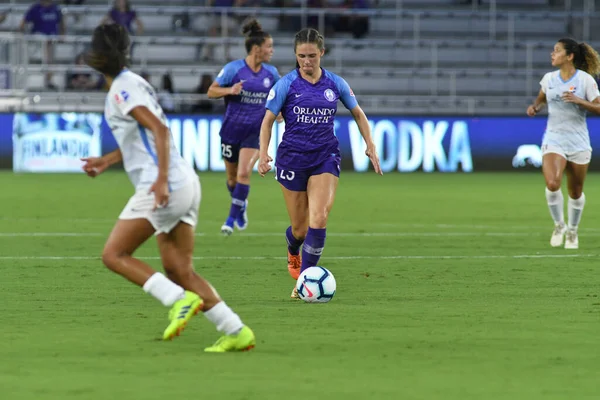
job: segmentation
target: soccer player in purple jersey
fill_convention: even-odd
[[[324,53],[324,37],[315,29],[307,28],[296,34],[294,46],[297,60],[297,69],[286,75],[276,84],[269,94],[266,105],[267,109],[261,127],[259,172],[263,177],[271,168],[271,158],[268,153],[272,127],[277,115],[281,112],[286,124],[285,132],[278,148],[275,175],[281,185],[291,223],[286,232],[288,247],[288,272],[296,280],[302,271],[309,267],[317,265],[325,245],[327,218],[333,204],[339,176],[341,158],[338,140],[334,134],[334,118],[337,111],[337,103],[340,99],[345,107],[350,110],[367,145],[366,154],[370,159],[376,173],[382,174],[376,148],[371,136],[368,119],[358,104],[352,91],[344,79],[320,67],[320,60]],[[290,297],[299,298],[295,288]]]
[[[259,137],[266,99],[271,88],[280,77],[276,68],[268,64],[273,54],[273,40],[269,33],[263,31],[261,26],[255,18],[244,25],[242,32],[246,35],[245,46],[248,54],[246,58],[227,63],[208,90],[208,98],[225,98],[226,111],[220,132],[222,155],[225,161],[228,188],[232,198],[229,215],[221,228],[221,233],[227,236],[231,235],[235,227],[240,230],[246,229],[248,224],[247,211],[247,200],[250,188],[250,178],[253,167],[258,159]]]

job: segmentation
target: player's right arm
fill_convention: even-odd
[[[543,77],[540,82],[541,87],[537,97],[533,103],[527,108],[527,115],[531,117],[535,116],[541,109],[543,105],[547,103],[546,93],[549,86],[550,81],[552,77],[551,73],[546,73]]]
[[[237,72],[236,68],[231,62],[222,69],[215,80],[209,88],[207,94],[210,99],[218,99],[230,95],[238,95],[241,93],[243,82],[238,82],[233,84],[232,80]]]
[[[272,158],[268,155],[268,151],[271,139],[272,129],[274,122],[281,113],[288,93],[291,82],[288,80],[279,80],[270,90],[265,107],[266,109],[265,115],[262,122],[260,133],[260,142],[258,171],[260,175],[264,177],[267,172],[271,170],[270,162],[273,162]]]
[[[258,169],[259,174],[264,177],[266,173],[271,170],[270,164],[273,160],[268,154],[268,149],[270,144],[271,138],[271,134],[273,125],[277,117],[273,112],[267,109],[261,125],[260,136],[259,162]]]
[[[108,153],[103,156],[99,157],[93,157],[81,158],[85,163],[82,168],[86,174],[90,177],[95,177],[103,172],[110,167],[110,166],[122,161],[122,154],[119,148],[115,151]]]
[[[540,110],[545,103],[546,105],[546,95],[542,88],[540,90],[537,97],[533,103],[527,108],[527,115],[531,117],[535,116]]]

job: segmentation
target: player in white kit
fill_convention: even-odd
[[[559,69],[545,74],[540,83],[541,89],[534,103],[527,108],[528,116],[535,116],[543,104],[548,104],[548,120],[542,143],[543,163],[542,167],[546,185],[545,189],[548,206],[555,225],[550,242],[554,248],[563,245],[567,249],[578,249],[579,245],[577,229],[580,222],[585,202],[583,187],[592,151],[586,119],[587,111],[600,115],[600,93],[594,77],[600,74],[600,59],[597,52],[587,44],[566,38],[558,40],[551,54],[552,66]],[[562,178],[565,170],[567,174],[568,197],[568,225],[565,224],[563,195],[561,189]]]
[[[173,143],[164,113],[157,101],[155,91],[143,78],[127,69],[130,40],[126,30],[116,24],[98,26],[93,34],[91,51],[86,55],[86,63],[103,74],[110,88],[105,104],[105,117],[120,149],[101,157],[85,159],[84,171],[93,178],[113,164],[122,161],[129,178],[135,188],[135,192],[121,213],[104,247],[102,260],[108,268],[141,287],[171,309],[169,315],[170,323],[164,332],[163,339],[168,340],[179,335],[191,317],[200,311],[224,334],[214,345],[204,350],[210,352],[219,352],[249,350],[255,346],[255,335],[222,300],[211,285],[194,271],[193,264],[194,235],[201,195],[199,179],[194,170],[179,154]],[[153,270],[150,266],[131,255],[154,234],[156,238],[166,276]]]

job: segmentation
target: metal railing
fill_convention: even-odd
[[[542,46],[550,48],[553,43],[536,41],[521,42],[516,39],[516,20],[522,18],[537,20],[551,18],[563,19],[581,18],[583,22],[583,31],[590,35],[590,19],[600,17],[600,13],[596,12],[592,1],[586,0],[584,11],[574,11],[567,0],[564,11],[540,12],[524,12],[498,11],[494,2],[485,10],[420,11],[403,9],[400,0],[396,9],[344,11],[337,9],[275,9],[271,8],[228,10],[200,7],[136,7],[139,14],[160,12],[166,16],[185,11],[192,14],[203,14],[216,11],[224,18],[231,14],[244,15],[250,13],[273,16],[288,15],[306,17],[312,13],[318,14],[320,26],[325,24],[325,15],[363,15],[378,18],[395,18],[396,23],[393,37],[388,39],[364,39],[360,42],[364,47],[384,48],[398,55],[398,63],[390,62],[390,68],[371,73],[389,74],[390,69],[400,66],[406,69],[394,71],[397,79],[410,79],[414,69],[430,77],[429,96],[415,96],[410,93],[401,93],[395,96],[370,95],[361,97],[361,103],[367,111],[385,112],[389,110],[406,113],[416,110],[438,112],[475,114],[483,112],[490,113],[516,113],[537,92],[536,83],[541,72],[535,68],[534,50]],[[523,89],[523,97],[499,96],[464,96],[461,92],[461,80],[464,73],[460,68],[450,69],[440,62],[439,52],[449,46],[457,45],[451,40],[428,40],[422,38],[421,21],[425,18],[448,18],[453,17],[477,18],[487,20],[489,30],[484,39],[468,41],[477,49],[493,46],[507,50],[505,67],[509,70],[517,65],[525,67],[518,72],[527,79]],[[0,90],[0,97],[13,97],[22,100],[17,102],[19,107],[64,109],[75,106],[99,111],[102,107],[104,93],[27,93],[27,81],[29,73],[80,71],[75,66],[64,64],[50,65],[42,59],[42,64],[32,65],[29,50],[31,43],[39,47],[48,37],[0,32],[0,64],[5,53],[6,62],[0,69],[8,68],[18,84],[9,92]],[[155,37],[137,36],[135,40],[141,57],[135,67],[157,73],[165,70],[165,66],[154,66],[148,61],[147,48],[157,43],[195,46],[207,44],[239,44],[239,38],[228,37],[226,28],[220,37]],[[73,45],[73,55],[89,43],[90,36],[68,35],[62,38],[49,38],[53,41]],[[103,6],[71,6],[62,8],[65,14],[93,13],[100,15],[108,10]],[[346,73],[348,69],[348,60],[344,58],[344,53],[334,51],[327,62],[332,64],[332,69]],[[215,69],[214,64],[203,68],[181,67],[169,67],[172,73],[198,73]],[[340,48],[356,44],[352,39],[329,39],[327,45]],[[401,23],[408,18],[412,20],[412,38],[401,37]],[[182,102],[195,102],[206,98],[202,95],[182,94],[176,99]],[[507,20],[506,39],[500,42],[496,41],[499,36],[498,21]],[[402,49],[413,47],[412,60],[402,59]],[[11,5],[8,9],[25,13],[28,5]],[[278,40],[278,45],[291,45],[291,37]],[[525,49],[525,59],[517,59],[516,52]],[[448,89],[441,91],[440,80],[446,81]],[[429,55],[424,62],[421,56],[424,50]]]
[[[475,0],[472,8],[453,9],[441,10],[435,9],[429,10],[425,9],[419,10],[403,8],[402,1],[398,2],[396,8],[374,9],[357,9],[321,8],[317,9],[303,6],[298,8],[272,8],[268,7],[260,8],[247,7],[229,9],[197,6],[138,6],[134,8],[138,15],[157,15],[171,16],[185,13],[192,16],[199,15],[218,15],[222,23],[221,37],[227,38],[230,34],[226,28],[228,17],[241,17],[250,15],[270,17],[299,17],[301,26],[306,26],[310,17],[316,17],[318,21],[317,26],[320,31],[324,33],[327,22],[327,17],[336,16],[361,16],[373,18],[389,18],[394,20],[394,31],[391,37],[396,38],[407,38],[404,33],[403,26],[408,22],[412,27],[410,38],[417,41],[424,35],[421,26],[425,19],[451,20],[458,18],[467,18],[474,21],[479,20],[487,21],[487,37],[491,40],[497,39],[499,31],[498,27],[500,23],[507,23],[506,37],[514,40],[516,29],[516,21],[524,19],[532,23],[551,19],[562,20],[566,23],[574,18],[581,20],[582,28],[582,40],[591,40],[591,21],[595,18],[600,18],[600,12],[596,11],[594,0],[585,0],[583,9],[577,10],[566,4],[564,10],[514,11],[498,10],[495,1],[489,2],[489,8],[478,5]],[[88,5],[74,6],[62,6],[63,15],[105,15],[109,8],[98,5]],[[13,4],[4,8],[9,12],[23,14],[28,10],[29,5],[21,4]],[[466,32],[471,28],[465,27]],[[565,4],[571,3],[567,0]]]

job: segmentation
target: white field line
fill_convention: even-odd
[[[456,259],[529,259],[574,258],[588,258],[600,256],[599,254],[517,254],[515,255],[407,255],[385,256],[325,256],[321,258],[324,260],[433,260]],[[50,261],[54,260],[58,261],[71,260],[91,260],[100,261],[100,257],[82,256],[0,256],[0,261],[9,260],[41,260]],[[286,260],[286,257],[250,256],[195,256],[193,260],[238,260],[242,261],[249,260]],[[159,260],[161,257],[142,257],[137,258],[148,260]]]
[[[327,232],[327,237],[482,237],[512,237],[545,236],[547,233],[535,232],[336,232]],[[96,232],[0,232],[0,238],[5,237],[33,238],[44,237],[108,237],[108,232],[104,233]],[[284,237],[284,231],[279,232],[256,232],[252,233],[240,232],[236,232],[233,236],[246,237]],[[223,235],[217,232],[214,233],[200,232],[194,235],[198,237],[218,237]],[[600,236],[600,232],[587,232],[583,235],[590,237]]]
[[[553,227],[551,222],[548,224],[539,226],[525,225],[513,225],[473,224],[454,224],[432,223],[397,223],[369,222],[368,227],[381,227],[394,228],[406,230],[412,228],[447,229],[474,229],[489,230],[500,229],[525,230],[529,232],[535,230],[552,231]],[[43,217],[39,218],[27,217],[6,217],[0,217],[0,222],[4,221],[17,223],[22,222],[53,222],[76,223],[101,223],[114,224],[117,218],[49,218]],[[262,225],[289,225],[289,220],[259,220],[257,221],[253,220],[251,224]],[[203,219],[201,216],[198,224],[203,225],[215,223],[216,224],[222,224],[224,220],[208,219]],[[583,226],[578,229],[581,231],[596,231],[600,232],[600,228],[591,228]]]
[[[505,236],[509,237],[516,236],[522,237],[527,236],[539,236],[539,233],[533,234],[529,233],[511,232],[345,232],[328,232],[328,237],[460,237],[483,236]],[[20,237],[24,238],[47,237],[107,237],[109,233],[89,232],[80,233],[76,232],[0,232],[0,237]],[[284,237],[286,233],[282,232],[244,233],[235,233],[235,236],[246,237]],[[194,235],[198,237],[217,237],[222,235],[218,233],[211,233],[201,232]],[[593,234],[590,236],[597,236]]]

